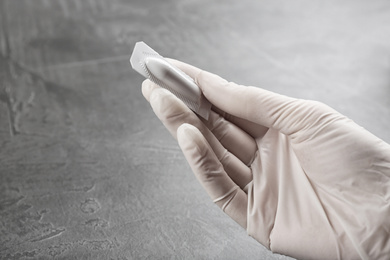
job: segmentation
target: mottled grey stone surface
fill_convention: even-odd
[[[242,84],[259,86],[291,96],[322,101],[330,105],[386,141],[390,142],[390,3],[386,0],[370,1],[361,0],[323,1],[316,0],[208,1],[80,0],[0,0],[0,259],[289,259],[270,252],[248,236],[243,230],[213,205],[192,174],[175,141],[156,118],[141,93],[142,77],[130,69],[128,59],[136,41],[143,40],[163,55],[183,60]]]

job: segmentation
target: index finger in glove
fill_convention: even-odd
[[[214,105],[220,109],[234,116],[245,119],[263,126],[276,129],[287,135],[290,135],[298,132],[302,129],[307,128],[308,124],[312,124],[320,118],[326,117],[327,114],[334,114],[334,110],[318,102],[304,100],[292,98],[259,88],[240,85],[230,82],[216,75],[193,66],[170,58],[169,61],[195,80],[197,84],[202,90],[205,97]]]

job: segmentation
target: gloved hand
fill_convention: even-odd
[[[253,237],[272,251],[301,259],[390,259],[390,145],[381,140],[336,111],[319,102],[296,99],[273,93],[259,88],[236,85],[208,72],[174,60],[168,60],[194,79],[213,106],[213,110],[208,121],[199,118],[180,100],[168,91],[159,87],[148,80],[144,81],[142,90],[157,116],[177,140],[191,168],[214,202],[218,205]]]

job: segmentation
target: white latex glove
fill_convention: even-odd
[[[376,137],[349,119],[322,103],[296,99],[276,94],[259,88],[236,85],[217,76],[181,62],[169,60],[175,65],[192,77],[200,87],[206,97],[214,106],[208,121],[200,119],[177,98],[165,89],[160,88],[148,80],[143,83],[143,93],[158,117],[177,140],[195,175],[211,197],[226,213],[247,230],[248,234],[273,251],[301,259],[390,259],[390,145]]]

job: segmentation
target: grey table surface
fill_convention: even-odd
[[[142,40],[164,55],[185,61],[241,84],[256,86],[294,97],[322,101],[349,117],[384,140],[390,143],[390,2],[386,0],[369,1],[361,0],[318,0],[204,1],[90,0],[86,1],[72,0],[0,0],[0,259],[272,259],[291,259],[270,252],[250,237],[212,203],[196,180],[174,140],[154,115],[141,93],[142,77],[130,69],[128,60],[135,42]]]

